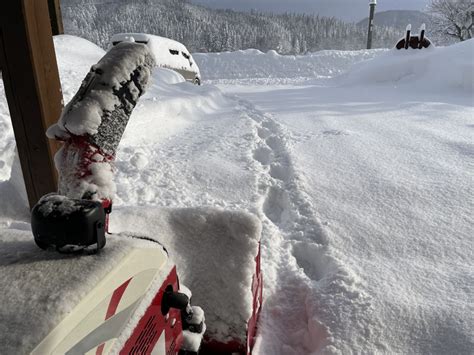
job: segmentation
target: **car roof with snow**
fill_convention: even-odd
[[[120,33],[112,36],[111,40],[112,44],[115,44],[124,41],[129,41],[133,38],[135,42],[140,43],[147,44],[151,41],[158,45],[169,48],[174,47],[179,50],[184,50],[182,51],[188,52],[187,48],[183,44],[179,42],[165,37],[161,37],[161,36],[142,33]]]
[[[121,33],[113,35],[110,41],[113,46],[121,42],[128,41],[132,41],[148,45],[153,53],[155,57],[158,66],[177,70],[188,80],[194,80],[195,77],[200,78],[200,71],[192,56],[184,45],[177,41],[167,38],[155,35],[140,33]],[[193,76],[189,76],[187,72],[195,74]]]

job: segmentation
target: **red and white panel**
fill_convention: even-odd
[[[161,287],[153,299],[152,303],[138,322],[124,348],[130,347],[127,354],[146,349],[146,353],[151,353],[155,347],[158,355],[164,342],[166,351],[173,347],[179,349],[179,344],[171,339],[178,339],[182,332],[179,312],[171,311],[167,317],[162,316],[160,304],[163,293],[166,287],[172,285],[174,290],[178,290],[178,282],[175,268],[169,264],[166,254],[159,247],[149,249],[132,249],[128,255],[102,280],[98,284],[52,332],[33,350],[32,354],[91,354],[100,355],[109,353],[125,328],[130,326],[134,319],[134,313],[147,293],[152,282],[162,283]]]

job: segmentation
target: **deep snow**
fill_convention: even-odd
[[[118,214],[126,215],[133,206],[158,206],[177,207],[216,206],[232,210],[241,209],[257,215],[263,224],[262,252],[265,282],[265,299],[256,354],[361,353],[471,353],[474,346],[474,290],[472,230],[474,155],[473,65],[474,40],[459,45],[427,51],[399,51],[322,52],[303,57],[288,57],[255,51],[194,55],[204,77],[213,80],[200,87],[192,86],[170,72],[156,71],[155,82],[135,109],[118,153],[116,182]],[[2,88],[0,92],[0,193],[0,227],[6,229],[28,229],[28,214],[17,168],[9,179],[14,153],[13,135]],[[65,100],[69,100],[91,65],[104,53],[85,40],[64,36],[55,39]],[[127,222],[116,218],[114,228],[127,229]]]
[[[391,51],[383,53],[373,60],[356,64],[345,74],[332,80],[307,82],[302,86],[220,85],[223,90],[240,96],[256,105],[280,131],[286,141],[284,146],[266,138],[258,149],[274,153],[276,144],[279,158],[264,160],[270,174],[279,182],[269,191],[266,216],[284,232],[285,244],[293,250],[289,255],[304,272],[298,283],[293,276],[279,280],[276,292],[299,287],[300,300],[307,308],[298,312],[300,324],[294,327],[295,333],[282,332],[272,313],[281,311],[281,304],[288,300],[285,296],[267,298],[267,315],[263,338],[263,352],[281,352],[281,340],[291,346],[282,353],[309,353],[327,344],[327,351],[375,353],[470,353],[474,347],[473,324],[473,241],[473,126],[474,40],[460,45],[426,51]],[[295,233],[295,221],[309,213],[312,225],[320,226],[321,232]],[[308,329],[301,325],[304,318],[308,318]]]

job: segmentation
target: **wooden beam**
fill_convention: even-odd
[[[9,0],[2,4],[2,10],[0,14],[0,65],[2,72],[6,95],[30,206],[34,205],[42,195],[57,190],[57,175],[53,160],[53,154],[58,150],[58,143],[48,140],[45,134],[46,129],[58,119],[62,109],[62,94],[52,36],[47,0]]]
[[[52,34],[55,35],[64,34],[64,30],[63,26],[61,10],[60,5],[60,0],[48,0],[49,11],[51,24]]]

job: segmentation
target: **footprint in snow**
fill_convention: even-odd
[[[290,174],[288,166],[283,165],[279,163],[273,163],[270,167],[270,176],[281,181],[286,182],[290,179]]]
[[[332,272],[332,271],[336,266],[334,260],[325,254],[324,246],[319,244],[303,242],[295,242],[292,246],[292,253],[298,265],[311,280],[319,281]]]
[[[148,164],[149,161],[148,160],[145,155],[146,154],[140,153],[136,153],[130,160],[130,162],[133,166],[139,170],[141,170],[145,168]]]
[[[265,201],[263,205],[263,210],[265,214],[273,223],[278,224],[284,222],[289,219],[290,209],[290,199],[287,191],[281,189],[275,186],[269,188]]]
[[[263,165],[268,165],[271,163],[272,159],[272,152],[270,148],[263,146],[256,149],[255,150],[253,154],[254,159],[261,163]]]
[[[262,128],[258,128],[257,132],[258,136],[262,139],[266,139],[268,137],[272,134],[271,131],[264,127],[260,127]]]

